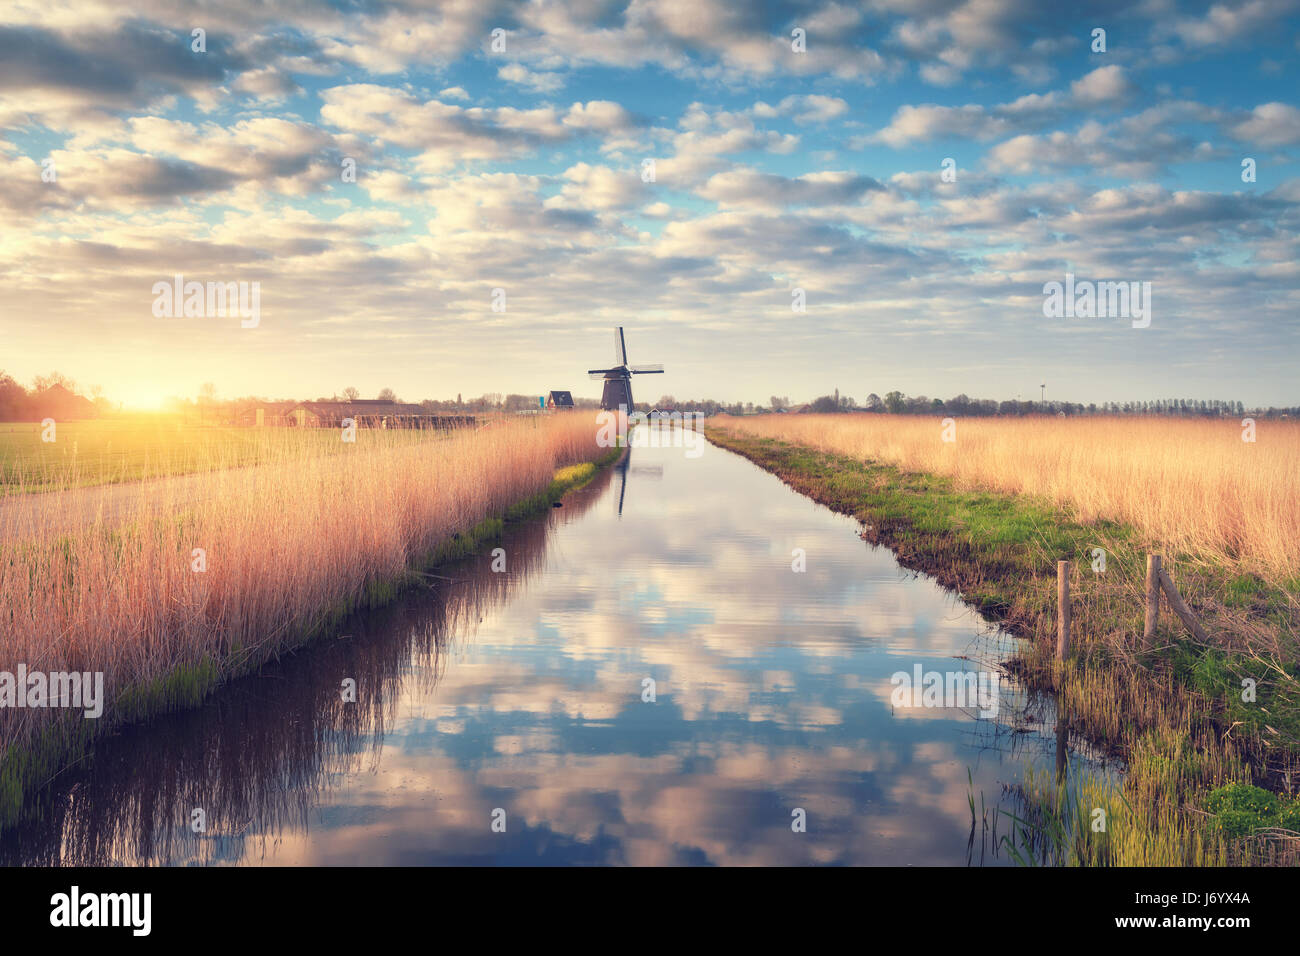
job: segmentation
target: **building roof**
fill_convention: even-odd
[[[64,420],[71,420],[98,417],[99,413],[97,406],[89,400],[70,391],[60,384],[55,384],[42,391],[32,393],[29,397],[29,401],[38,414],[47,415]]]
[[[346,417],[359,415],[366,416],[407,416],[416,415],[433,417],[437,415],[418,404],[373,400],[344,401],[304,402],[295,405],[293,410],[304,409],[318,416],[333,416]]]
[[[269,401],[257,400],[240,402],[237,408],[241,411],[246,411],[258,408],[267,409],[274,409],[282,411],[288,411],[299,406],[300,402],[292,400]]]
[[[557,406],[573,406],[574,402],[570,391],[565,391],[553,390],[549,393],[550,399],[549,404]]]

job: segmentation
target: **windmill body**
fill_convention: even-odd
[[[594,379],[603,379],[604,383],[601,405],[602,410],[615,411],[621,408],[625,411],[633,410],[633,402],[631,386],[631,376],[635,374],[661,374],[665,371],[662,365],[646,365],[630,366],[627,362],[627,356],[624,338],[623,327],[617,327],[615,338],[615,352],[616,366],[607,369],[589,370],[589,375]]]

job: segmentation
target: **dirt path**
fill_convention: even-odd
[[[160,479],[99,485],[62,491],[33,493],[0,497],[0,539],[28,539],[51,533],[64,533],[95,522],[116,524],[145,515],[154,515],[178,511],[210,498],[220,495],[253,493],[258,479],[253,468],[239,468],[219,473],[224,480],[214,480],[213,473],[197,473]]]

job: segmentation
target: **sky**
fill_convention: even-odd
[[[630,362],[665,364],[666,374],[635,380],[636,398],[809,399],[824,393],[1037,398],[1100,402],[1182,397],[1294,406],[1300,341],[1300,0],[1192,4],[1153,0],[1045,4],[1035,0],[632,0],[390,2],[6,0],[0,19],[0,368],[26,384],[53,369],[139,408],[213,384],[219,397],[313,398],[356,386],[366,398],[390,387],[404,400],[559,389],[599,397],[585,371],[614,363],[614,326],[624,325]],[[1150,283],[1150,315],[1045,316],[1045,285],[1077,281]],[[259,306],[252,319],[159,301],[178,273],[187,282],[256,285]]]

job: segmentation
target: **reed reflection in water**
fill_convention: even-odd
[[[0,835],[0,864],[11,865],[207,864],[258,859],[286,833],[310,832],[313,809],[339,780],[380,767],[387,731],[396,721],[403,691],[431,697],[448,661],[448,648],[457,639],[471,639],[478,622],[542,565],[550,526],[575,520],[595,502],[613,475],[608,471],[547,518],[511,527],[509,573],[492,573],[490,554],[478,555],[437,574],[426,575],[427,587],[408,594],[391,607],[350,618],[342,629],[346,636],[325,638],[252,676],[230,684],[201,709],[169,715],[102,741],[89,761],[64,773],[39,803],[32,823]],[[344,703],[343,680],[356,681],[355,702]],[[195,832],[195,809],[204,812],[204,831]]]
[[[1030,762],[1053,771],[1058,758],[1052,701],[1031,698],[1004,674],[997,719],[981,719],[969,708],[902,709],[891,704],[891,675],[900,671],[993,669],[1013,639],[985,624],[952,593],[899,566],[891,553],[858,539],[856,524],[803,498],[748,462],[712,447],[695,460],[666,447],[638,449],[542,519],[513,526],[504,537],[505,573],[495,573],[491,552],[446,569],[389,609],[348,622],[349,639],[326,641],[222,692],[208,707],[123,734],[51,788],[38,823],[0,838],[4,863],[345,864],[1005,864],[983,822]],[[358,703],[343,704],[340,683],[355,678]],[[191,832],[191,812],[206,811],[206,833]],[[807,832],[791,830],[797,808],[807,815]],[[792,570],[793,550],[806,553],[806,572]],[[497,810],[505,812],[506,833],[490,829]],[[1085,757],[1072,749],[1058,759],[1071,764]]]

